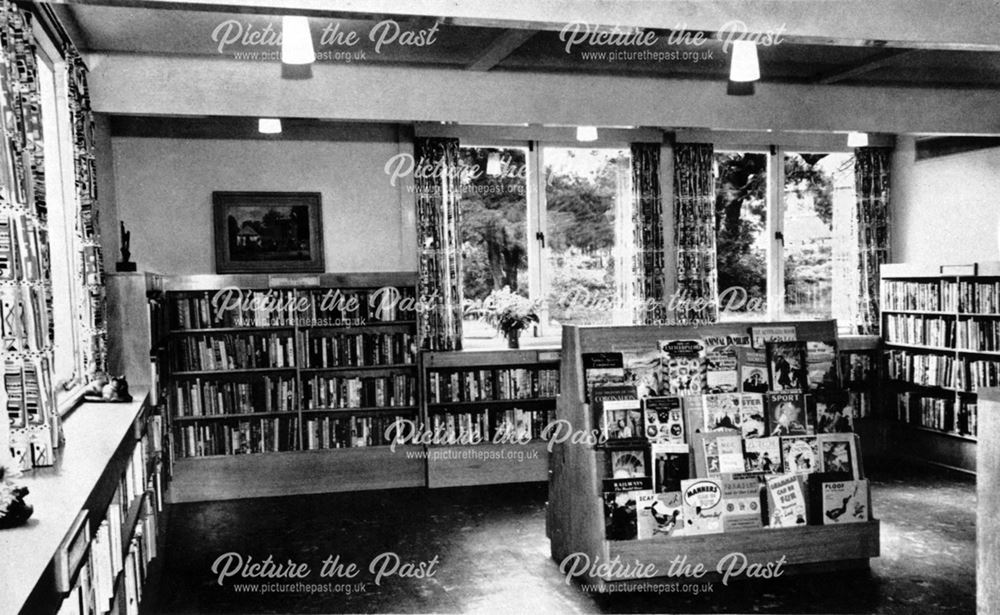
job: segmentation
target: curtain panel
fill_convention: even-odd
[[[677,324],[686,324],[717,321],[718,315],[718,280],[716,250],[714,152],[712,144],[676,144],[674,151],[674,244],[676,252],[676,274],[677,282],[673,318]]]
[[[414,143],[415,155],[414,185],[416,198],[418,262],[418,295],[420,299],[417,330],[420,348],[428,350],[460,350],[462,346],[462,328],[463,304],[459,223],[460,178],[459,167],[459,143],[457,139],[435,138],[417,138]]]
[[[880,328],[879,317],[879,279],[881,265],[888,261],[889,249],[890,149],[873,147],[855,149],[855,185],[857,204],[855,212],[857,231],[859,280],[856,330],[857,334],[878,334]]]
[[[79,249],[76,273],[80,289],[78,311],[82,355],[80,359],[82,374],[89,378],[94,372],[106,370],[107,349],[106,296],[102,251],[99,232],[99,211],[96,181],[94,123],[87,82],[87,69],[76,50],[68,47],[65,51],[67,75],[67,89],[73,140],[73,152],[77,214],[75,231]]]
[[[660,181],[661,143],[633,143],[631,147],[632,169],[632,249],[631,262],[632,278],[630,286],[631,296],[625,298],[627,305],[631,305],[631,323],[636,324],[663,324],[668,318],[665,293],[665,252],[666,246],[663,228],[663,199]]]
[[[0,398],[9,420],[0,420],[0,445],[4,445],[2,458],[12,450],[14,465],[23,469],[52,463],[51,449],[58,438],[58,417],[55,411],[51,372],[53,343],[52,294],[43,157],[44,147],[42,128],[40,91],[30,16],[5,0],[0,8],[0,119],[4,135],[0,155],[0,315],[0,334],[2,338],[3,376]]]

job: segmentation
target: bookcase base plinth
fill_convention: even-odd
[[[548,451],[546,442],[532,442],[527,444],[484,444],[464,446],[436,446],[428,448],[427,471],[427,487],[432,488],[536,482],[548,481]]]
[[[422,455],[423,447],[405,446],[392,451],[387,447],[365,447],[181,459],[174,462],[170,496],[171,503],[227,500],[265,497],[419,487],[425,486],[425,464]]]

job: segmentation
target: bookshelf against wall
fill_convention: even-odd
[[[881,301],[883,334],[886,352],[886,370],[890,398],[886,404],[890,419],[899,427],[891,445],[903,454],[964,471],[975,472],[979,408],[977,391],[1000,384],[1000,263],[990,262],[956,267],[892,265],[883,267]]]
[[[419,415],[415,329],[415,276],[409,272],[299,276],[203,276],[166,278],[165,286],[170,328],[165,388],[169,398],[173,462],[171,501],[192,501],[414,486],[424,485],[424,460],[406,455],[415,447],[388,448],[385,429],[398,418],[415,421]]]
[[[433,442],[428,444],[427,483],[431,488],[469,485],[548,481],[548,453],[543,433],[554,413],[559,386],[559,350],[505,350],[469,352],[432,352],[422,354],[423,411],[422,422],[428,432],[434,434]]]
[[[810,407],[806,399],[843,399],[839,382],[822,378],[829,388],[813,387],[811,350],[806,352],[809,385],[798,384],[799,392],[763,393],[782,378],[752,389],[757,362],[753,354],[770,354],[756,348],[736,349],[735,380],[742,393],[704,394],[711,386],[713,368],[709,340],[725,340],[725,345],[745,347],[758,327],[782,332],[794,347],[820,347],[837,338],[835,320],[771,323],[730,323],[685,327],[564,327],[557,420],[569,421],[574,433],[591,434],[607,430],[606,440],[557,443],[552,453],[547,528],[552,558],[578,571],[581,582],[606,583],[647,577],[638,569],[653,566],[653,576],[677,578],[676,561],[688,571],[699,565],[713,574],[735,554],[745,554],[747,567],[763,569],[781,560],[783,569],[822,570],[868,567],[869,558],[880,555],[879,521],[873,518],[856,435],[821,420],[785,422],[787,398],[803,400],[798,407]],[[654,383],[658,390],[639,404],[635,383]],[[642,416],[647,429],[621,432],[621,421],[638,421]],[[592,563],[623,562],[630,566],[581,566],[581,553]],[[780,375],[778,362],[766,361]],[[767,409],[759,418],[761,398]]]

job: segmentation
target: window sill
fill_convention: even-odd
[[[79,384],[70,389],[61,391],[56,394],[56,409],[61,419],[78,406],[82,401],[86,386],[83,384]]]

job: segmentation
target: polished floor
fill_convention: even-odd
[[[513,614],[638,612],[649,613],[819,613],[938,614],[975,612],[975,482],[969,477],[932,469],[896,470],[873,471],[873,511],[882,521],[882,556],[872,561],[870,572],[830,573],[713,586],[704,593],[623,593],[611,595],[584,592],[578,584],[566,584],[549,554],[545,530],[545,485],[375,492],[178,505],[171,508],[160,580],[143,607],[158,613],[494,613]],[[242,579],[236,568],[263,561],[270,554],[276,562],[310,565],[309,576],[298,581],[285,578]],[[387,572],[378,586],[368,569],[373,560]],[[327,566],[336,573],[320,579],[323,560],[340,556]],[[259,569],[260,573],[283,574],[288,571]],[[258,582],[256,588],[239,587],[245,581]],[[420,576],[420,563],[434,574]],[[234,572],[219,585],[219,573]],[[359,568],[354,578],[349,577],[351,563]]]

